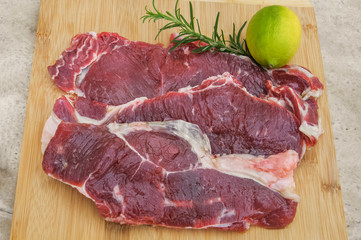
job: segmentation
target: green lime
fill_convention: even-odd
[[[296,14],[286,7],[277,5],[264,7],[255,14],[250,21],[247,29],[246,38],[247,45],[252,56],[259,64],[269,68],[276,68],[281,67],[288,63],[294,56],[298,50],[301,40],[301,27],[300,22]]]

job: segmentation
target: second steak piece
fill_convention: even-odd
[[[295,115],[274,101],[258,98],[248,93],[241,83],[228,74],[224,74],[203,81],[201,85],[191,88],[184,88],[177,92],[171,92],[152,99],[139,98],[126,104],[118,106],[110,106],[106,104],[88,100],[84,98],[72,98],[68,96],[63,96],[56,101],[51,119],[58,119],[68,122],[90,123],[100,125],[115,121],[119,123],[126,123],[144,121],[184,120],[198,125],[209,138],[213,154],[247,153],[254,155],[271,155],[294,149],[302,157],[305,135],[299,131],[300,122]]]
[[[181,119],[191,123],[197,124],[204,133],[206,133],[210,141],[213,154],[221,154],[244,153],[255,155],[268,155],[280,153],[289,150],[293,150],[297,152],[301,155],[303,142],[302,135],[298,129],[298,121],[293,114],[288,111],[283,107],[274,102],[258,98],[248,93],[242,85],[229,74],[222,74],[224,75],[207,79],[200,85],[196,87],[183,89],[178,92],[171,92],[155,98],[137,102],[123,106],[115,116],[115,121],[119,123],[127,123],[139,121],[161,121]]]

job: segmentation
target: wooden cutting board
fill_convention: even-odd
[[[40,9],[26,117],[11,232],[11,239],[183,239],[347,239],[347,233],[330,119],[326,90],[319,100],[319,111],[324,131],[317,145],[307,151],[305,156],[295,173],[297,191],[301,199],[294,222],[282,230],[269,230],[254,226],[246,233],[228,232],[213,230],[175,230],[158,227],[140,226],[123,226],[103,220],[92,201],[84,197],[74,189],[47,176],[41,169],[42,158],[40,141],[43,127],[52,110],[55,99],[64,93],[57,88],[47,73],[47,66],[54,63],[64,49],[69,46],[71,37],[78,33],[90,31],[100,32],[104,31],[117,32],[126,38],[154,43],[159,42],[167,44],[170,32],[161,34],[159,40],[153,40],[161,23],[143,23],[138,19],[145,13],[144,6],[152,4],[150,0],[96,0],[42,0]],[[325,84],[321,55],[314,9],[307,1],[301,1],[299,6],[296,0],[285,3],[298,15],[302,24],[303,36],[300,49],[292,63],[301,65],[311,70]],[[198,1],[193,4],[195,16],[199,18],[203,32],[207,34],[211,33],[216,14],[220,11],[220,27],[227,33],[231,31],[233,21],[238,27],[261,8],[264,1],[256,1],[256,4],[236,3],[223,3],[219,1]],[[158,9],[174,11],[174,1],[157,0]],[[182,0],[180,5],[184,13],[188,13],[188,2]]]

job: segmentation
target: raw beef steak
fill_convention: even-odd
[[[248,93],[238,81],[228,74],[207,79],[200,86],[182,89],[177,92],[171,92],[152,99],[139,98],[127,104],[116,107],[111,107],[107,111],[107,106],[83,98],[79,98],[72,102],[70,98],[63,97],[58,100],[54,107],[54,113],[61,120],[73,122],[86,122],[96,124],[102,124],[114,121],[121,123],[126,123],[140,121],[161,121],[181,119],[198,125],[209,138],[212,148],[212,154],[248,153],[254,155],[270,155],[291,150],[298,152],[301,157],[304,141],[303,136],[298,129],[300,124],[294,115],[276,102],[258,98]]]
[[[188,44],[171,52],[159,45],[127,40],[114,33],[105,33],[97,34],[91,33],[80,34],[74,37],[70,48],[63,52],[60,58],[53,66],[49,66],[49,72],[58,87],[67,92],[74,93],[101,102],[113,105],[120,105],[139,97],[153,98],[169,91],[176,91],[182,87],[199,85],[205,78],[229,72],[239,79],[250,92],[258,96],[266,93],[267,89],[263,82],[269,78],[267,74],[254,64],[249,58],[220,53],[213,53],[193,54],[190,50],[196,48],[195,44]]]
[[[154,98],[170,91],[176,91],[183,87],[199,85],[204,79],[228,72],[241,82],[248,92],[258,97],[267,96],[268,90],[265,84],[265,80],[271,80],[278,86],[286,85],[296,89],[300,94],[322,90],[322,85],[316,77],[308,78],[309,72],[297,66],[288,67],[287,71],[282,69],[265,72],[257,66],[247,57],[231,55],[226,53],[208,52],[197,54],[190,52],[198,46],[192,43],[178,47],[174,51],[168,52],[173,43],[166,49],[159,45],[127,40],[115,33],[102,33],[98,34],[91,32],[77,35],[72,40],[71,47],[64,51],[54,65],[48,67],[49,72],[58,87],[67,92],[74,93],[87,98],[112,105],[120,105],[140,97]]]
[[[297,164],[298,155],[294,150],[265,158],[261,156],[256,157],[248,155],[233,155],[215,158],[210,153],[208,139],[197,126],[183,121],[171,121],[159,123],[136,123],[119,125],[114,123],[106,126],[62,122],[51,127],[47,126],[43,141],[46,146],[43,163],[43,169],[49,175],[76,188],[83,194],[94,201],[101,215],[109,221],[135,225],[146,224],[177,228],[213,228],[242,231],[248,229],[250,225],[257,225],[269,228],[283,228],[292,221],[296,213],[297,200],[285,197],[266,186],[274,187],[283,194],[294,190],[293,171]]]

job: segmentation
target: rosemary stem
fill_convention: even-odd
[[[237,32],[235,30],[235,26],[233,23],[233,33],[229,35],[229,39],[225,41],[223,30],[220,30],[221,34],[218,31],[218,25],[220,13],[218,12],[213,29],[212,37],[209,37],[201,33],[199,21],[193,17],[193,7],[190,1],[189,3],[190,15],[190,19],[188,22],[182,14],[178,5],[179,0],[176,1],[174,14],[167,11],[165,13],[161,13],[155,6],[155,0],[152,0],[153,11],[147,9],[147,5],[145,8],[146,14],[140,18],[145,22],[146,20],[150,21],[165,20],[169,22],[161,28],[159,30],[156,36],[156,40],[162,31],[173,28],[180,28],[179,35],[171,41],[176,45],[169,50],[169,52],[180,46],[192,42],[199,41],[199,47],[191,52],[200,53],[208,51],[223,52],[238,55],[248,56],[257,66],[264,70],[264,68],[254,60],[249,51],[245,39],[241,40],[241,33],[247,22],[245,21]],[[195,20],[198,29],[196,30],[194,24]],[[205,43],[206,45],[201,46],[201,43]]]

